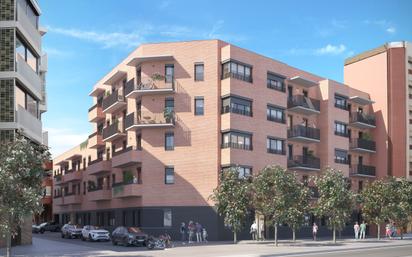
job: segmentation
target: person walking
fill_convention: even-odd
[[[385,228],[385,234],[387,238],[392,239],[391,234],[392,230],[391,232],[391,225],[392,224],[388,223]]]
[[[181,239],[183,246],[186,242],[186,236],[187,230],[184,222],[182,222],[180,228]]]
[[[263,221],[260,225],[260,234],[261,240],[265,240],[265,228],[264,223]]]
[[[196,238],[198,243],[202,242],[202,225],[198,222],[196,222]]]
[[[189,244],[192,243],[193,243],[193,237],[195,233],[196,228],[194,223],[192,222],[194,221],[189,221],[188,229],[189,239],[188,237],[189,241],[188,239]]]
[[[204,227],[202,231],[203,240],[204,242],[208,242],[207,238],[208,236],[207,231]]]
[[[255,220],[254,222],[251,226],[250,228],[250,232],[252,236],[252,240],[257,240],[257,225]]]
[[[317,239],[317,237],[318,227],[316,223],[313,223],[312,232],[313,236],[313,240],[316,241]]]
[[[360,227],[357,221],[354,226],[354,232],[356,241],[358,238],[359,240],[359,235]]]
[[[365,221],[362,221],[361,225],[360,226],[360,239],[365,239],[366,229],[366,225]]]

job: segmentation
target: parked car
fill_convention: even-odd
[[[64,238],[80,238],[82,234],[82,229],[79,227],[75,225],[70,224],[66,224],[62,227],[61,232],[61,237]]]
[[[50,221],[52,222],[49,222],[41,224],[42,226],[43,224],[42,229],[45,231],[55,232],[59,232],[61,229],[61,225],[54,221]]]
[[[42,223],[38,225],[34,224],[32,226],[32,232],[35,233],[39,233],[43,234],[45,231],[45,229],[44,228],[47,223]]]
[[[113,245],[121,244],[127,246],[131,245],[140,246],[146,246],[148,235],[142,231],[137,227],[128,227],[120,226],[122,227],[117,227],[113,232],[111,237]]]
[[[94,241],[109,241],[110,239],[110,235],[109,231],[102,229],[100,229],[97,227],[89,225],[87,225],[83,227],[82,231],[82,235],[81,237],[83,241],[87,240]]]

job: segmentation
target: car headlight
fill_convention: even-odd
[[[135,237],[132,235],[127,236],[130,238],[128,239],[133,239]]]

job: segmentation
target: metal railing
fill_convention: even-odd
[[[166,117],[167,116],[163,113],[141,112],[136,113],[138,114],[132,113],[131,113],[125,117],[125,127],[126,129],[132,127],[133,125],[156,124],[175,124],[175,113],[173,112],[170,113],[170,116]]]
[[[357,148],[364,149],[372,151],[376,151],[376,145],[375,141],[370,140],[361,138],[353,138],[355,139],[351,139],[350,146],[352,148]]]
[[[248,75],[242,74],[231,72],[227,72],[222,75],[222,79],[231,78],[232,78],[236,79],[241,80],[252,83],[253,82],[252,75]]]
[[[351,165],[351,173],[355,175],[361,175],[372,176],[376,176],[376,170],[375,166],[364,165],[362,164],[353,164],[355,165]]]
[[[273,154],[285,155],[286,153],[286,152],[283,148],[282,150],[276,149],[267,148],[267,152]]]
[[[301,137],[309,138],[311,139],[320,140],[320,130],[316,128],[307,127],[303,125],[296,125],[294,126],[288,130],[288,138]]]
[[[241,144],[233,142],[228,142],[226,143],[222,143],[221,148],[230,148],[246,150],[253,150],[252,145]]]
[[[293,96],[288,98],[287,106],[288,108],[299,107],[303,107],[309,109],[315,110],[316,111],[320,111],[320,101],[315,99],[310,98],[303,95],[293,95]]]
[[[303,168],[320,169],[320,159],[316,157],[311,156],[307,155],[309,156],[295,155],[297,156],[293,156],[292,159],[289,159],[287,164],[288,168]]]
[[[156,90],[160,90],[169,89],[175,90],[175,81],[173,76],[165,76],[165,80],[154,80],[150,78],[148,78],[145,80],[137,83],[136,84],[134,79],[127,82],[125,87],[124,94],[127,95],[134,91]],[[170,82],[165,82],[167,81],[172,81]]]
[[[111,106],[117,102],[125,102],[125,99],[123,95],[119,93],[119,90],[115,90],[113,93],[103,99],[102,104],[102,109],[104,110]]]
[[[350,122],[353,123],[357,122],[367,124],[372,126],[376,126],[376,122],[375,117],[374,115],[370,115],[358,112],[352,112],[350,118]]]
[[[122,133],[123,132],[122,125],[121,127],[122,123],[120,122],[114,122],[114,123],[110,125],[103,129],[103,139],[106,139],[118,133]]]
[[[228,106],[222,106],[222,110],[221,112],[222,114],[227,113],[233,113],[242,115],[247,116],[253,116],[253,115],[252,111],[244,110],[226,105]]]

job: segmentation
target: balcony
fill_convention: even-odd
[[[142,195],[142,184],[136,184],[132,182],[120,182],[122,183],[117,183],[113,184],[112,189],[112,197],[115,198],[130,198],[141,197]]]
[[[95,132],[90,135],[89,134],[88,142],[88,146],[93,149],[95,149],[105,145],[104,141],[103,143],[102,135],[100,133],[96,132]]]
[[[167,81],[171,81],[173,82],[167,84],[166,79],[162,80],[154,80],[149,78],[146,80],[141,82],[135,83],[134,80],[130,80],[126,85],[125,90],[125,96],[128,97],[133,98],[137,98],[138,96],[147,95],[148,95],[171,94],[175,92],[175,82],[173,78],[171,78]]]
[[[244,116],[248,116],[252,117],[253,115],[252,110],[243,109],[234,107],[233,106],[225,105],[227,106],[223,106],[222,105],[221,114],[230,113],[239,114]]]
[[[50,196],[44,196],[41,200],[42,205],[51,205],[53,200],[52,201],[52,197]]]
[[[99,201],[104,201],[111,200],[112,196],[112,190],[101,186],[94,189],[89,189],[87,195],[89,200],[98,202]]]
[[[316,128],[307,127],[302,125],[296,125],[289,129],[288,132],[288,139],[289,141],[293,141],[307,143],[320,142],[320,130]]]
[[[87,174],[90,175],[101,175],[110,172],[112,167],[111,160],[104,160],[101,158],[96,159],[96,160],[89,162],[88,166],[86,169]]]
[[[376,128],[376,124],[375,117],[374,115],[368,115],[363,113],[357,112],[352,112],[350,116],[350,125],[361,129]]]
[[[241,80],[246,82],[253,83],[252,75],[238,74],[240,73],[231,72],[227,72],[223,74],[222,75],[222,79],[231,78],[238,79],[236,80]]]
[[[287,106],[289,112],[290,111],[305,115],[310,115],[319,114],[320,112],[320,101],[318,100],[303,96],[304,95],[295,95],[287,99],[289,100],[288,101]]]
[[[64,196],[63,203],[63,205],[74,205],[81,204],[82,200],[82,196],[83,195],[79,194],[68,193],[68,194]]]
[[[123,123],[121,122],[116,122],[108,126],[103,129],[103,141],[105,142],[109,141],[110,142],[118,138],[126,136],[126,134],[123,129]]]
[[[222,143],[221,146],[222,149],[228,148],[233,149],[248,150],[252,151],[253,149],[252,145],[250,144],[242,144],[235,142],[224,142],[226,143]]]
[[[375,166],[371,166],[360,164],[354,164],[353,166],[352,164],[350,168],[351,176],[358,176],[371,177],[375,177],[376,175],[376,170]]]
[[[136,114],[132,113],[126,116],[125,121],[125,130],[136,130],[142,128],[171,128],[175,126],[175,115],[172,111],[168,117],[163,113],[159,113],[144,112]]]
[[[293,156],[293,158],[288,160],[287,167],[290,168],[304,170],[309,170],[316,171],[320,170],[320,159],[312,156],[304,156],[298,155],[300,156]]]
[[[138,164],[142,162],[142,153],[140,148],[138,148],[130,146],[122,150],[118,151],[114,153],[113,154],[112,160],[111,167],[116,168],[121,168],[129,166]]]
[[[24,87],[35,96],[40,99],[42,99],[42,82],[40,77],[27,63],[20,54],[16,54],[16,76],[21,82],[23,87]]]
[[[35,26],[29,19],[27,16],[25,7],[21,6],[20,1],[18,1],[16,15],[17,13],[17,26],[20,31],[33,47],[38,54],[40,54],[41,44],[41,35],[39,31]]]
[[[370,140],[361,138],[355,138],[350,140],[350,150],[354,151],[363,152],[375,153],[376,151],[376,145],[375,141]]]
[[[120,94],[118,89],[111,94],[103,99],[102,105],[102,109],[104,113],[111,113],[115,112],[120,109],[126,106],[127,102],[126,104],[125,99],[122,93],[121,92]]]
[[[62,196],[61,195],[57,195],[53,197],[53,204],[58,205],[59,205],[59,206],[64,204],[64,200]]]
[[[62,175],[60,174],[56,175],[54,177],[54,183],[55,185],[59,185],[59,184],[63,183]]]
[[[97,122],[101,120],[105,119],[105,115],[102,110],[102,106],[98,105],[100,104],[96,104],[90,108],[88,114],[88,118],[89,122]]]
[[[36,118],[33,114],[30,113],[25,109],[21,106],[19,104],[17,110],[16,114],[16,118],[17,128],[22,129],[24,134],[28,137],[41,144],[43,140],[42,139],[42,124],[40,120]]]
[[[82,180],[82,172],[80,171],[69,171],[71,170],[67,171],[63,177],[64,184],[65,183],[71,182],[78,181]]]

